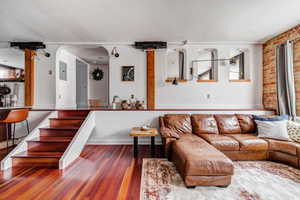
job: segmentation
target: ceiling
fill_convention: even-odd
[[[105,48],[101,47],[93,47],[81,46],[75,45],[77,46],[68,46],[62,47],[66,50],[72,54],[82,59],[88,63],[91,64],[99,65],[100,64],[105,64],[105,65],[109,63],[109,54]]]
[[[91,0],[86,1],[78,0],[53,0],[49,1],[39,0],[2,0],[0,8],[0,24],[1,30],[0,41],[23,41],[36,40],[48,42],[127,42],[149,40],[161,40],[171,42],[176,42],[186,40],[194,42],[263,42],[272,36],[300,23],[300,0],[294,0],[285,1],[281,0],[160,0]]]

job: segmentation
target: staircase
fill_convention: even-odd
[[[58,168],[60,159],[71,141],[75,135],[88,114],[90,112],[86,110],[65,110],[63,111],[58,111],[58,118],[49,118],[50,122],[50,126],[48,127],[40,128],[40,136],[31,140],[27,141],[27,151],[22,152],[12,156],[12,167],[41,167]]]

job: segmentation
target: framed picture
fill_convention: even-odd
[[[122,66],[122,81],[134,81],[135,77],[134,66]]]

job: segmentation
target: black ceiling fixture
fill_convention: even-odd
[[[136,47],[134,48],[141,49],[163,49],[167,48],[167,42],[159,41],[145,41],[141,42],[135,42],[134,46]]]
[[[16,47],[22,50],[28,49],[31,50],[41,50],[43,55],[50,58],[51,54],[45,51],[46,47],[46,45],[42,42],[10,42],[10,47]]]
[[[10,42],[10,46],[13,47],[17,47],[22,50],[27,49],[33,50],[44,49],[46,48],[46,45],[42,42]]]

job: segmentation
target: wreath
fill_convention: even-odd
[[[99,68],[95,69],[92,73],[92,76],[94,80],[99,81],[103,79],[103,71],[100,69]]]

